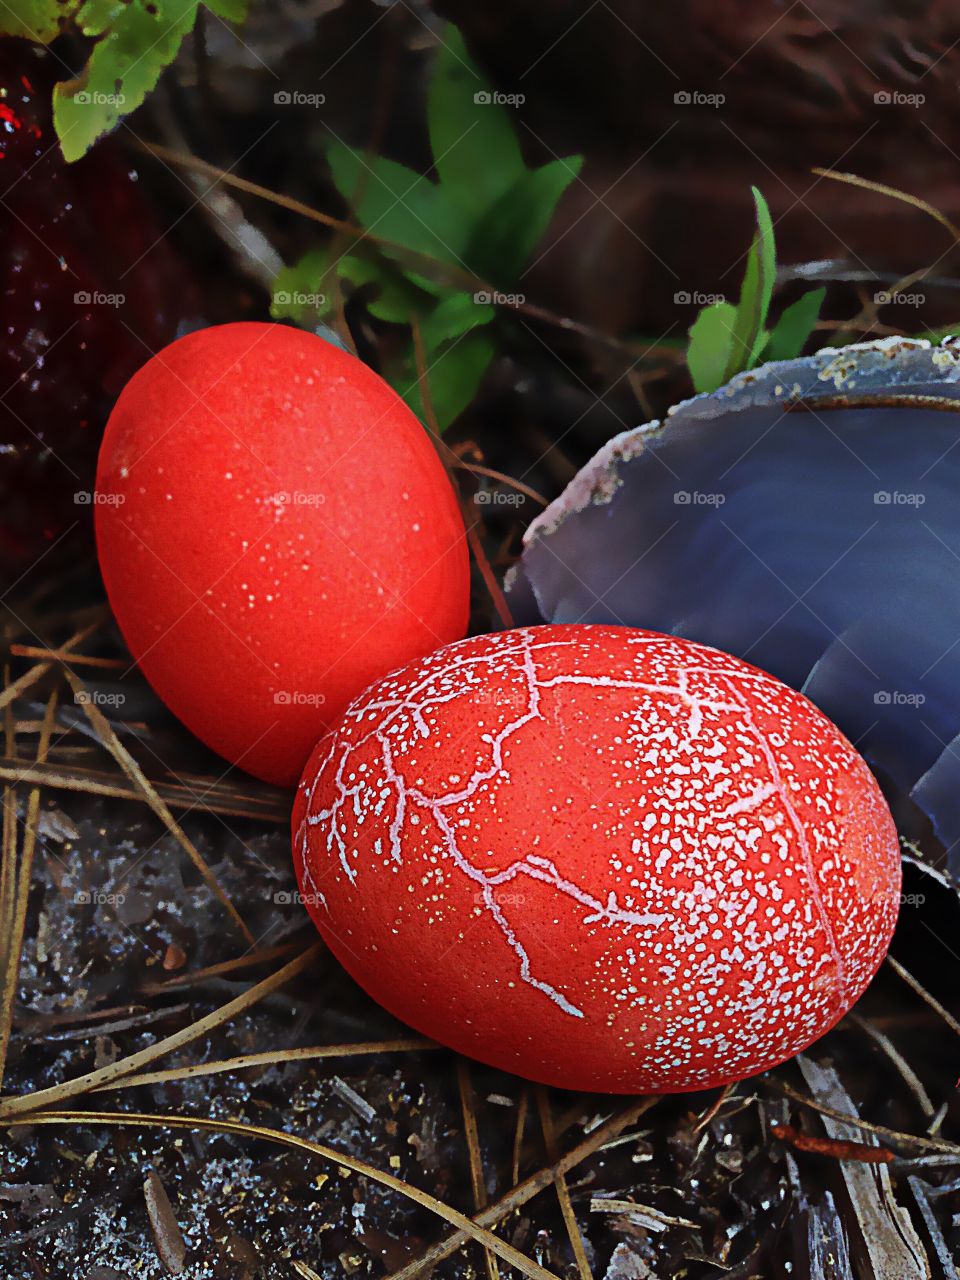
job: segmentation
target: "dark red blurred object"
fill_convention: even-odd
[[[104,139],[73,166],[64,161],[52,126],[51,86],[68,73],[54,54],[22,40],[0,40],[0,230],[2,234],[3,340],[0,352],[0,589],[6,589],[60,539],[75,553],[75,535],[89,538],[92,488],[99,438],[113,401],[135,369],[172,338],[184,303],[185,273],[163,237],[164,229],[138,188],[138,177],[115,138]]]

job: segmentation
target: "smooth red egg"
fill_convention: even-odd
[[[293,784],[318,738],[362,689],[389,670],[464,635],[468,616],[469,568],[464,526],[456,497],[427,432],[394,391],[361,361],[318,336],[279,324],[235,323],[194,332],[160,351],[128,383],[109,418],[99,458],[95,517],[99,559],[110,602],[133,657],[166,704],[200,739],[236,765],[270,782]]]
[[[897,835],[889,810],[865,763],[839,731],[803,696],[736,658],[682,639],[627,628],[574,625],[523,628],[461,641],[391,674],[361,695],[311,757],[297,795],[293,819],[294,854],[303,897],[318,928],[341,963],[376,1000],[419,1031],[480,1060],[556,1086],[613,1092],[684,1091],[740,1080],[786,1059],[828,1030],[862,993],[886,953],[898,910],[901,876]]]

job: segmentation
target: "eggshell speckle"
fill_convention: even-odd
[[[293,785],[318,738],[365,686],[397,665],[464,635],[470,590],[468,556],[460,507],[426,431],[392,389],[358,359],[318,337],[283,325],[239,323],[208,328],[178,340],[153,357],[127,384],[108,423],[99,458],[95,518],[100,563],[111,605],[133,656],[164,701],[193,732],[228,760],[269,781]]]
[[[894,928],[900,893],[900,856],[892,817],[867,766],[839,731],[804,697],[734,657],[673,637],[612,626],[542,626],[465,639],[391,674],[361,695],[306,765],[293,816],[294,852],[303,898],[330,948],[359,983],[400,1019],[463,1053],[555,1086],[616,1092],[683,1091],[739,1080],[792,1056],[833,1025],[861,994],[883,958]]]

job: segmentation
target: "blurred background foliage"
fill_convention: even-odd
[[[7,199],[13,254],[37,252],[26,229],[44,226],[43,183],[53,181],[101,242],[94,256],[60,218],[62,280],[52,264],[42,340],[89,380],[72,404],[91,428],[71,465],[84,480],[112,391],[91,352],[91,327],[110,337],[102,347],[156,349],[157,336],[225,320],[275,317],[320,330],[380,370],[468,463],[519,477],[532,490],[550,498],[604,440],[747,367],[841,340],[952,330],[957,318],[958,139],[954,111],[960,22],[945,6],[924,2],[865,15],[833,0],[794,6],[679,0],[667,10],[613,0],[586,9],[567,0],[555,5],[372,0],[289,0],[246,7],[242,0],[19,0],[2,11],[5,29],[38,38],[6,41],[6,74],[32,76],[44,153]],[[147,281],[165,295],[150,329],[128,309],[70,331],[77,274],[88,284],[144,299]],[[40,377],[34,403],[17,403],[7,432],[28,442],[59,429]],[[493,532],[509,558],[534,499],[490,513]],[[141,228],[135,270],[109,247],[135,223]],[[108,167],[131,175],[121,234]],[[10,386],[28,377],[16,330],[5,353]]]

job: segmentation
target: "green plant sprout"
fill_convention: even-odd
[[[774,230],[767,203],[760,191],[752,187],[756,213],[756,231],[748,254],[746,268],[737,305],[724,301],[702,308],[690,329],[687,362],[695,390],[700,393],[716,390],[737,373],[754,368],[762,361],[788,359],[799,355],[815,326],[826,292],[823,287],[807,292],[784,310],[772,331],[766,329],[776,276],[776,256]]]
[[[336,140],[326,152],[333,180],[363,230],[377,237],[377,246],[364,239],[340,253],[337,247],[312,250],[276,277],[272,315],[312,327],[335,309],[329,281],[346,283],[352,289],[370,286],[369,312],[376,319],[401,326],[419,325],[434,411],[443,430],[469,405],[496,350],[493,326],[500,302],[514,299],[521,274],[550,223],[561,195],[580,172],[582,156],[557,159],[536,168],[527,168],[510,113],[471,62],[458,29],[448,25],[432,71],[427,107],[434,176],[423,175],[381,155],[366,155]],[[424,415],[412,336],[405,336],[383,373],[422,419]],[[440,282],[428,259],[447,277]],[[490,287],[478,289],[477,281],[490,282]]]

